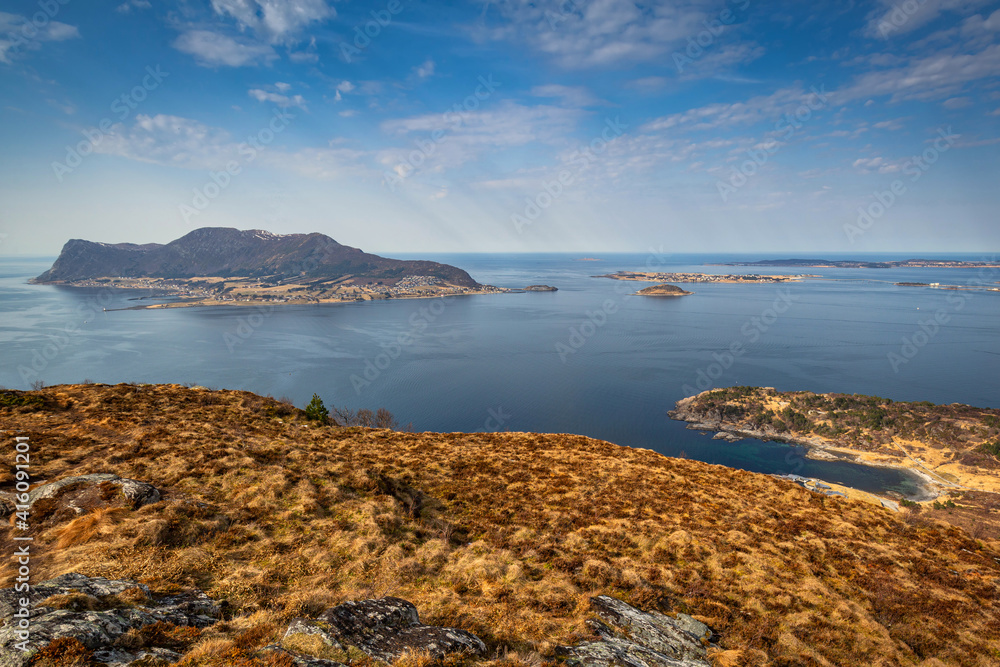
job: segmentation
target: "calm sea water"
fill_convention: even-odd
[[[0,259],[0,385],[27,389],[34,379],[50,384],[81,382],[177,382],[287,396],[301,407],[317,392],[329,406],[389,408],[401,422],[421,431],[501,430],[576,433],[753,471],[814,476],[868,490],[914,491],[913,479],[902,473],[842,463],[807,461],[798,447],[752,441],[731,445],[690,430],[666,416],[677,399],[708,386],[761,385],[782,389],[875,394],[891,398],[1000,407],[1000,293],[896,287],[898,281],[967,285],[978,277],[976,270],[924,269],[861,270],[761,269],[765,273],[818,273],[829,279],[782,285],[699,284],[688,286],[696,295],[680,298],[643,298],[630,293],[646,285],[590,277],[618,270],[745,272],[749,269],[703,266],[707,262],[754,260],[760,257],[672,255],[603,255],[598,263],[563,255],[442,255],[423,258],[459,265],[481,282],[509,287],[549,283],[560,291],[318,306],[285,306],[267,310],[232,307],[104,311],[136,305],[137,292],[27,285],[26,280],[50,267],[53,258]],[[984,277],[1000,282],[1000,269]],[[943,323],[927,324],[938,312]]]

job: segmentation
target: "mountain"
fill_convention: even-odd
[[[465,287],[477,287],[478,283],[463,270],[453,266],[427,261],[406,261],[385,258],[337,243],[334,239],[320,233],[279,235],[261,230],[239,230],[232,228],[201,228],[167,244],[102,243],[73,239],[66,243],[52,268],[33,280],[37,283],[65,282],[106,277],[138,277],[184,279],[196,277],[252,277],[334,279],[349,275],[390,282],[412,275],[434,276],[448,283]]]

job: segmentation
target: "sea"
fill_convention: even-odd
[[[876,395],[899,400],[1000,407],[1000,293],[977,288],[1000,285],[1000,269],[885,268],[881,269],[748,268],[711,265],[797,255],[649,254],[424,254],[403,259],[429,259],[462,267],[481,283],[514,288],[544,283],[559,291],[515,293],[322,305],[234,306],[138,310],[130,307],[159,301],[152,292],[27,284],[27,280],[50,267],[54,257],[0,257],[0,386],[27,390],[34,383],[174,383],[246,390],[289,399],[302,408],[317,393],[329,407],[389,409],[403,427],[432,432],[519,431],[580,434],[629,446],[762,473],[806,475],[872,492],[915,495],[918,481],[904,471],[805,458],[803,447],[749,440],[731,444],[690,429],[667,415],[678,399],[708,388],[741,385]],[[620,270],[717,273],[818,274],[820,278],[782,284],[683,284],[693,295],[680,297],[641,297],[633,293],[648,284],[594,277]],[[824,255],[823,259],[905,260],[914,255]],[[899,281],[975,287],[969,290],[898,286]],[[919,255],[939,259],[984,260],[990,255]]]

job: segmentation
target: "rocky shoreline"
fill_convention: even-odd
[[[906,465],[862,460],[859,456],[837,447],[822,437],[796,435],[778,431],[772,427],[768,426],[761,429],[749,429],[734,423],[709,417],[693,409],[694,401],[699,395],[680,399],[673,410],[668,411],[668,416],[675,420],[688,422],[688,429],[715,433],[714,439],[719,439],[734,443],[743,439],[754,439],[766,442],[772,441],[807,447],[806,458],[823,461],[842,461],[870,467],[895,469],[903,471],[917,479],[920,491],[917,495],[906,498],[912,501],[923,502],[937,500],[945,490],[935,479],[922,471]]]

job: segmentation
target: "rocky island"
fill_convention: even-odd
[[[674,285],[665,284],[661,284],[642,289],[634,294],[644,296],[667,297],[690,295],[692,292],[686,291]]]
[[[970,533],[954,525],[968,501],[955,497],[956,509],[891,512],[876,505],[820,494],[786,480],[617,445],[576,435],[521,433],[413,433],[339,423],[315,410],[243,391],[217,391],[177,385],[89,384],[0,392],[0,436],[30,452],[28,531],[15,527],[18,477],[12,465],[0,470],[0,509],[6,519],[0,537],[9,554],[30,534],[31,594],[0,590],[0,661],[6,665],[127,665],[306,667],[531,667],[702,667],[726,665],[842,665],[891,664],[988,664],[1000,650],[996,608],[1000,597],[1000,532]],[[24,598],[32,611],[26,653],[18,649],[17,617]],[[17,577],[18,560],[7,557],[0,568],[5,583]]]
[[[76,239],[67,242],[51,268],[30,282],[40,284],[153,290],[160,296],[172,297],[172,302],[137,306],[142,309],[188,306],[332,303],[394,298],[420,298],[505,292],[510,290],[477,283],[467,272],[454,266],[427,261],[408,261],[383,258],[339,243],[321,233],[276,235],[262,230],[240,230],[229,228],[200,228],[168,244],[98,243]]]
[[[524,288],[523,291],[540,292],[554,292],[559,290],[555,287],[546,285],[531,285]]]

